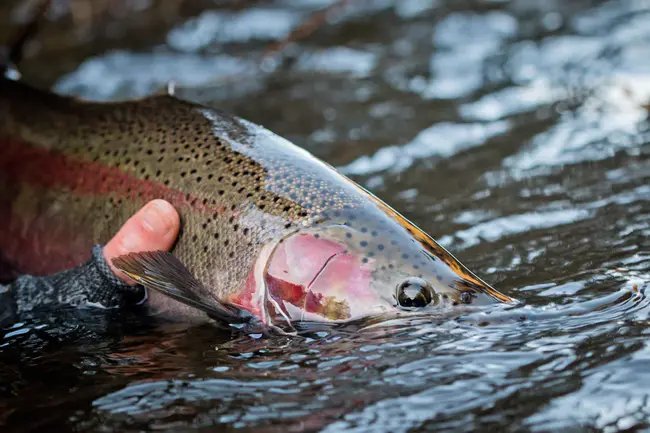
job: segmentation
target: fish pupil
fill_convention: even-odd
[[[427,283],[418,278],[414,278],[405,281],[399,285],[397,297],[398,302],[401,307],[410,308],[421,308],[427,306],[432,302],[434,297],[433,290]]]

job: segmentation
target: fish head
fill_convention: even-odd
[[[477,277],[428,235],[386,205],[384,209],[380,207],[364,212],[356,211],[330,218],[314,226],[296,231],[281,241],[270,256],[266,272],[266,281],[270,296],[290,320],[328,321],[345,321],[403,311],[420,313],[458,305],[481,305],[500,302],[513,303],[512,299],[502,294]]]

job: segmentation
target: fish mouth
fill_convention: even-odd
[[[512,304],[516,304],[517,302],[516,300],[508,296],[503,294],[490,286],[486,284],[485,286],[481,288],[481,292],[496,301],[503,303]]]

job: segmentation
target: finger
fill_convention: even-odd
[[[134,283],[112,265],[111,259],[118,256],[133,252],[162,250],[166,251],[170,249],[179,233],[180,221],[178,214],[171,204],[163,200],[153,200],[147,204],[124,224],[119,231],[105,246],[103,250],[105,259],[114,273],[128,283]]]

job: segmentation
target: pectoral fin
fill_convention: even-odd
[[[178,301],[203,311],[214,319],[230,323],[240,323],[248,321],[251,317],[249,313],[232,305],[221,302],[204,286],[190,272],[178,259],[169,252],[161,251],[153,251],[149,252],[131,253],[112,259],[113,265],[128,276],[148,289],[156,290]]]

